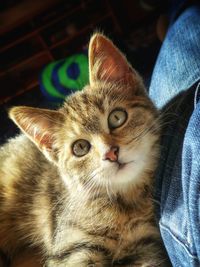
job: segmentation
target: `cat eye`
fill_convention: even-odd
[[[123,125],[126,121],[128,116],[127,117],[127,112],[121,109],[116,109],[114,110],[109,114],[108,121],[109,128],[114,129],[119,127]]]
[[[91,146],[89,142],[87,140],[81,139],[76,141],[75,141],[72,146],[72,150],[74,155],[78,157],[81,157],[86,155],[89,151]]]

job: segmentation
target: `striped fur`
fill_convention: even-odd
[[[84,267],[88,266],[103,267],[109,266],[138,267],[145,267],[170,266],[161,239],[154,217],[154,210],[152,196],[152,189],[154,173],[159,155],[159,118],[156,110],[146,94],[141,78],[131,67],[125,58],[107,38],[100,34],[95,34],[91,39],[89,52],[90,66],[90,84],[81,91],[69,97],[58,111],[53,111],[21,107],[16,107],[10,111],[10,116],[24,133],[12,139],[0,149],[0,249],[12,257],[16,257],[21,251],[35,249],[41,259],[41,266],[52,267]],[[127,111],[127,119],[121,127],[114,129],[109,128],[108,121],[109,114],[117,108]],[[77,157],[73,154],[72,145],[77,139],[86,139],[90,144],[90,150],[85,156]],[[118,162],[113,162],[105,159],[106,152],[113,146],[119,146]]]

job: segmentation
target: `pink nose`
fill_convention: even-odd
[[[106,152],[105,157],[106,160],[110,160],[110,161],[114,162],[118,160],[119,151],[119,147],[115,146],[113,148],[112,146],[108,152]]]

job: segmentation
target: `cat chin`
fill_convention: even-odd
[[[144,169],[140,167],[133,161],[130,161],[132,162],[122,164],[120,165],[116,163],[113,166],[109,168],[103,178],[110,181],[109,182],[111,188],[113,192],[126,191],[133,187],[141,182],[141,177],[144,170]]]
[[[138,170],[138,169],[134,162],[130,162],[130,163],[123,164],[123,166],[119,166],[117,171],[115,175],[112,177],[111,178],[111,183],[114,185],[124,186],[128,186],[131,184],[138,183],[138,182],[140,179],[140,171],[142,170]]]

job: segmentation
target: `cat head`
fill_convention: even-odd
[[[84,188],[92,191],[99,190],[98,192],[107,192],[108,189],[115,193],[128,190],[132,187],[145,181],[146,173],[154,169],[154,165],[157,154],[157,144],[159,137],[157,130],[157,113],[152,103],[148,97],[141,79],[137,72],[133,69],[127,61],[124,55],[116,48],[112,42],[103,35],[97,33],[92,36],[89,46],[89,72],[90,82],[83,90],[76,93],[67,98],[62,108],[57,111],[26,107],[15,107],[10,110],[10,117],[28,137],[44,154],[47,158],[57,166],[64,180],[68,186],[72,186]]]

